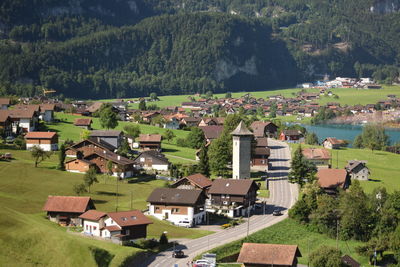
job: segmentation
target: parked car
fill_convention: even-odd
[[[7,136],[5,140],[7,144],[12,144],[14,142],[15,138],[12,136]]]
[[[278,216],[282,215],[282,213],[279,209],[275,209],[272,214],[274,216]]]
[[[192,227],[192,223],[188,220],[181,220],[183,221],[179,221],[179,222],[175,224],[178,226],[189,228]]]
[[[193,267],[215,267],[216,265],[212,263],[210,263],[210,261],[203,259],[199,259],[201,260],[197,260],[193,265]]]
[[[175,258],[183,258],[185,256],[183,251],[181,250],[174,250],[172,254],[172,257]]]

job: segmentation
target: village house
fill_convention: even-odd
[[[344,190],[348,188],[350,184],[350,179],[348,174],[346,170],[344,169],[321,169],[317,171],[316,177],[319,185],[326,193],[331,194],[336,194],[339,188]]]
[[[2,134],[7,137],[12,135],[12,123],[8,110],[4,110],[0,109],[0,136],[2,132]]]
[[[166,121],[163,126],[163,128],[168,129],[175,130],[180,128],[180,124],[179,120],[175,117],[171,117],[171,118],[166,119]]]
[[[171,185],[172,188],[185,189],[193,189],[202,190],[207,196],[208,192],[208,191],[212,184],[212,181],[207,177],[202,174],[198,173],[196,173],[180,179]]]
[[[25,136],[27,150],[29,150],[36,146],[37,147],[39,147],[45,151],[54,151],[58,150],[58,134],[55,132],[28,132]]]
[[[216,212],[220,214],[224,214],[229,217],[245,216],[253,207],[256,201],[257,197],[257,191],[259,188],[257,184],[253,180],[249,179],[217,179],[213,181],[213,182],[208,192],[209,194],[209,199],[207,202],[207,210],[211,212]]]
[[[38,125],[39,118],[38,113],[38,112],[33,109],[15,109],[13,110],[8,110],[12,123],[12,132],[15,134],[24,133],[28,132],[35,131]]]
[[[64,165],[66,171],[76,173],[86,173],[91,167],[97,169],[97,167],[95,163],[84,159],[78,158],[74,159],[71,159],[66,161]]]
[[[331,164],[330,163],[331,157],[329,151],[325,149],[319,148],[303,148],[302,151],[304,157],[308,160],[315,164],[318,168],[330,168]]]
[[[210,118],[202,118],[198,125],[199,127],[202,126],[206,126],[219,125],[223,125],[225,120],[225,118],[221,117],[212,117]]]
[[[198,126],[199,122],[200,124],[201,118],[195,117],[187,117],[182,119],[181,119],[180,123],[181,127],[186,127],[188,128]]]
[[[83,221],[83,233],[88,235],[100,237],[105,239],[109,239],[114,242],[121,244],[126,241],[133,241],[140,238],[146,238],[147,234],[147,226],[153,222],[146,217],[143,213],[137,210],[106,213],[94,210],[89,210],[78,217]]]
[[[278,128],[275,124],[271,122],[266,122],[256,121],[252,123],[250,127],[252,130],[255,137],[256,138],[261,138],[265,137],[274,138],[276,137]]]
[[[74,125],[81,128],[89,130],[91,130],[92,120],[91,118],[76,118],[74,122]]]
[[[10,105],[10,99],[8,98],[0,98],[0,110],[7,110]]]
[[[47,212],[47,216],[49,220],[63,225],[74,225],[81,226],[81,219],[78,217],[82,214],[91,209],[95,209],[95,205],[90,197],[64,196],[55,196],[49,195],[45,204],[43,210]]]
[[[91,154],[95,152],[103,153],[104,149],[105,150],[113,152],[115,148],[110,144],[106,142],[99,138],[89,138],[72,145],[70,147],[66,148],[65,152],[67,157],[83,158],[83,157]]]
[[[52,122],[54,119],[55,104],[40,104],[40,112],[39,119],[40,119],[46,122]]]
[[[211,142],[219,137],[222,133],[224,129],[224,126],[220,125],[213,125],[211,126],[206,126],[198,127],[203,131],[206,141],[206,142],[210,143]]]
[[[264,138],[260,138],[256,139],[256,144],[252,152],[252,156],[251,161],[252,166],[268,166],[268,159],[270,155],[270,149],[268,146],[268,139],[269,138],[265,137]]]
[[[108,143],[114,147],[114,149],[118,149],[120,146],[123,140],[123,132],[118,130],[92,130],[90,134],[90,138],[94,138],[96,139],[98,138],[103,141]]]
[[[103,104],[102,102],[95,102],[88,106],[83,106],[84,109],[85,107],[85,111],[84,113],[85,115],[92,116],[93,114],[94,113],[100,110],[100,109]]]
[[[156,150],[148,150],[141,152],[134,161],[135,163],[135,168],[138,169],[152,170],[161,171],[165,172],[168,171],[170,164],[169,160],[162,154]]]
[[[162,136],[159,134],[140,134],[138,140],[139,144],[139,148],[143,150],[154,150],[161,151],[161,144]]]
[[[296,267],[298,262],[297,257],[302,257],[297,245],[268,244],[256,243],[243,243],[238,257],[237,262],[242,263],[242,267],[269,267],[273,266],[286,267]]]
[[[349,174],[351,179],[362,180],[366,181],[367,180],[369,179],[370,172],[367,166],[366,167],[367,161],[350,160],[346,166],[345,168]]]
[[[304,137],[303,133],[299,130],[283,130],[280,135],[279,140],[284,141],[286,141],[290,143],[301,143],[304,141]]]
[[[344,140],[340,140],[333,137],[327,137],[322,143],[323,147],[327,149],[338,149],[343,146],[344,146],[345,143]]]
[[[146,201],[149,202],[149,214],[161,220],[167,220],[175,224],[179,225],[183,222],[188,222],[187,227],[193,226],[204,222],[206,214],[205,207],[205,202],[206,196],[202,190],[197,190],[169,188],[155,188]]]
[[[142,119],[144,122],[151,123],[153,119],[159,116],[160,116],[160,112],[156,111],[149,111],[151,112],[146,112],[142,113]]]

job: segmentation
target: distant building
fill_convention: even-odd
[[[296,258],[302,256],[299,250],[297,245],[266,244],[252,243],[243,243],[237,262],[242,263],[242,267],[269,267],[273,266],[286,267],[296,267],[298,262]]]
[[[75,118],[74,125],[76,126],[84,129],[91,130],[92,120],[91,118],[77,118],[76,120]]]
[[[152,170],[161,171],[168,171],[170,164],[169,160],[162,154],[159,152],[155,150],[148,150],[140,153],[134,161],[135,163],[135,167],[138,169]]]
[[[118,130],[94,130],[90,132],[90,137],[95,139],[99,139],[105,142],[106,142],[114,147],[114,149],[118,149],[120,146],[123,140],[123,132]]]
[[[319,168],[330,168],[331,164],[330,163],[331,157],[329,152],[327,149],[317,148],[304,148],[303,147],[302,152],[305,158],[313,163]]]
[[[353,179],[360,180],[364,180],[364,181],[369,179],[370,172],[367,166],[366,167],[367,161],[350,160],[345,168],[349,174],[352,180]]]
[[[25,136],[26,144],[26,148],[29,150],[36,146],[37,147],[39,147],[45,151],[53,151],[58,150],[58,136],[56,132],[28,132]]]
[[[344,146],[345,143],[344,140],[340,140],[333,137],[327,137],[322,143],[324,147],[324,148],[329,149],[338,149],[343,146]]]
[[[304,141],[304,137],[303,133],[299,130],[283,130],[280,135],[279,139],[282,141],[286,141],[292,143],[301,143]]]
[[[139,148],[143,150],[154,150],[161,151],[161,144],[162,136],[159,134],[140,134],[138,140],[139,144]]]
[[[252,123],[250,127],[253,131],[255,138],[260,138],[264,137],[275,138],[277,134],[278,127],[273,123],[271,122],[266,122],[256,121]]]
[[[233,156],[232,163],[233,175],[233,179],[245,179],[250,178],[251,149],[251,145],[253,137],[253,133],[248,130],[242,120],[235,130],[231,134],[233,138]]]

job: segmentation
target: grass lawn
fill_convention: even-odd
[[[367,193],[371,193],[373,189],[379,186],[385,187],[389,192],[393,192],[395,190],[400,190],[400,155],[383,151],[372,151],[368,149],[363,149],[343,148],[339,150],[331,150],[332,162],[332,167],[336,169],[338,161],[338,168],[343,168],[347,165],[347,161],[356,159],[359,160],[366,160],[371,173],[369,181],[359,181]],[[294,152],[298,145],[292,144],[291,143],[292,153]],[[304,147],[310,147],[312,146],[301,145]]]
[[[338,95],[338,99],[331,97],[326,97],[322,96],[317,102],[321,104],[325,104],[328,102],[338,102],[343,105],[370,104],[374,104],[380,100],[386,99],[387,94],[395,94],[400,95],[400,86],[383,86],[383,89],[368,89],[370,90],[351,88],[333,88],[329,90]],[[171,106],[180,106],[182,102],[189,102],[189,97],[194,95],[171,95],[167,96],[159,96],[160,101],[152,102],[161,108]],[[285,97],[293,97],[293,95],[302,89],[297,88],[291,88],[287,89],[282,89],[263,91],[248,92],[255,98],[267,98],[268,96],[281,94]],[[233,98],[238,98],[247,93],[245,92],[239,92],[231,94]],[[307,89],[307,92],[319,92],[319,89]],[[226,94],[215,94],[214,97],[223,98]],[[138,104],[131,104],[130,108],[138,108]],[[100,101],[114,101],[110,99]]]
[[[318,248],[322,245],[336,247],[336,240],[328,237],[324,235],[312,232],[305,226],[301,225],[290,219],[287,219],[268,228],[259,231],[242,240],[236,241],[217,248],[210,251],[212,253],[216,253],[218,261],[225,258],[239,253],[241,247],[243,242],[258,243],[287,244],[298,245],[302,255],[299,259],[299,263],[303,264],[307,264],[309,254]],[[354,258],[363,265],[368,265],[368,258],[358,255],[355,251],[355,247],[363,243],[355,241],[339,241],[338,246],[343,254],[347,254]],[[228,259],[227,262],[234,262],[234,259]]]
[[[123,247],[106,242],[89,239],[65,233],[65,228],[60,227],[44,218],[45,213],[41,210],[46,200],[48,195],[74,195],[72,188],[74,184],[82,182],[83,175],[55,170],[58,161],[56,155],[41,163],[36,169],[28,151],[1,149],[0,153],[11,152],[15,159],[9,162],[0,162],[0,204],[2,208],[0,212],[0,245],[2,249],[0,253],[0,262],[18,266],[24,265],[42,265],[79,266],[85,264],[89,266],[97,266],[93,255],[97,253],[111,258],[111,266],[118,266],[129,256],[134,255],[141,250],[128,247]],[[118,182],[118,210],[129,210],[131,206],[131,193],[132,195],[132,209],[146,209],[146,198],[154,188],[163,186],[164,182],[160,180],[147,180],[134,178],[130,183],[124,181]],[[91,193],[85,194],[92,197],[98,210],[107,211],[115,211],[116,205],[116,179],[103,176],[98,176],[99,183],[92,186]],[[166,222],[153,219],[154,224],[148,226],[148,237],[159,237],[163,231],[168,231],[168,238],[196,238],[211,233],[194,229],[178,228]]]
[[[82,131],[82,129],[73,125],[75,118],[82,118],[84,117],[65,113],[56,113],[56,118],[62,122],[46,124],[46,127],[50,130],[58,132],[61,142],[67,139],[71,139],[74,141],[80,140],[80,134]],[[172,130],[177,137],[169,143],[163,141],[162,147],[163,145],[164,152],[167,156],[170,155],[181,157],[179,158],[175,157],[172,161],[174,163],[189,163],[195,159],[195,150],[188,148],[180,147],[176,145],[176,138],[185,138],[189,133],[189,131],[177,130]],[[166,129],[150,125],[144,124],[139,124],[142,134],[151,134],[155,133],[162,134],[166,131]],[[92,118],[93,122],[92,126],[94,130],[102,129],[98,118]],[[124,125],[134,124],[130,122],[123,122],[119,121],[118,126],[114,129],[119,130],[123,130]]]

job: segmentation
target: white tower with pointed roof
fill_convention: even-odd
[[[250,178],[251,149],[251,145],[253,137],[253,133],[247,129],[242,120],[235,130],[231,133],[233,137],[233,156],[232,163],[233,175],[233,179],[246,179]]]

